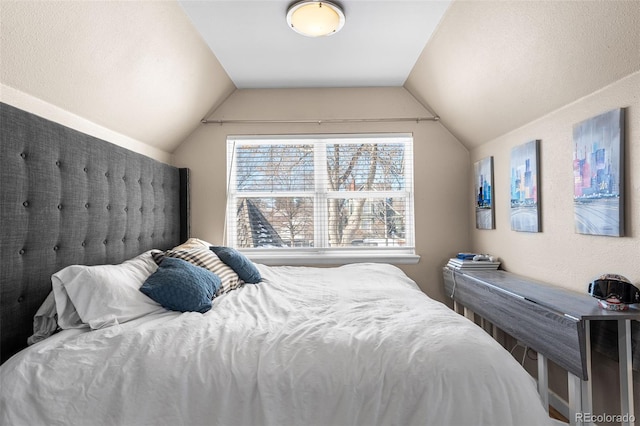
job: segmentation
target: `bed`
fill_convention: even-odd
[[[2,201],[3,225],[0,246],[8,267],[2,271],[2,364],[0,368],[0,424],[211,425],[409,425],[550,424],[550,420],[539,399],[534,381],[507,352],[479,327],[424,294],[398,267],[385,264],[354,264],[334,268],[274,267],[252,263],[230,248],[216,247],[188,236],[188,206],[184,171],[162,165],[2,104],[2,161]],[[210,305],[180,312],[139,291],[161,273],[178,266],[193,273]],[[92,179],[85,180],[78,191],[78,174],[56,174],[54,166],[85,169],[87,160],[105,159],[99,174],[117,174],[117,184],[107,179],[110,191],[92,189]],[[52,304],[63,329],[24,348],[46,306]],[[23,152],[30,159],[42,157],[49,173],[38,178],[39,163],[22,171],[14,164]],[[37,220],[18,206],[26,199],[48,206]],[[104,206],[106,226],[82,209],[85,204]],[[43,179],[53,180],[57,190],[36,191]],[[157,170],[153,179],[135,174],[138,169]],[[79,151],[84,152],[79,162],[70,160]],[[114,220],[106,204],[119,211]],[[137,181],[132,190],[120,182]],[[72,221],[63,213],[77,210]],[[56,145],[52,137],[65,135]],[[156,212],[143,219],[140,212]],[[77,190],[69,192],[68,179]],[[12,227],[4,226],[10,216]],[[90,154],[104,149],[100,156]]]

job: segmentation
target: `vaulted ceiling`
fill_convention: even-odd
[[[213,1],[199,2],[181,0],[180,4],[238,89],[257,88],[289,88],[402,86],[422,51],[450,4],[450,0],[374,1],[346,1],[341,4],[346,18],[345,26],[333,36],[312,38],[300,35],[289,28],[285,17],[292,0],[246,1]]]
[[[443,124],[467,147],[474,147],[541,117],[600,89],[630,74],[640,71],[640,2],[632,1],[457,1],[453,3],[437,31],[426,46],[404,86],[422,103],[431,107],[441,118]]]
[[[3,101],[10,93],[23,93],[109,129],[171,153],[200,123],[200,119],[216,109],[238,87],[325,87],[402,85],[423,105],[441,117],[441,122],[470,149],[546,114],[640,70],[640,10],[637,1],[472,1],[434,2],[427,0],[399,1],[343,1],[348,20],[343,32],[314,44],[282,26],[287,0],[179,2],[175,1],[75,2],[0,1],[0,78]],[[284,58],[289,58],[291,71],[303,72],[306,79],[282,78]],[[242,15],[260,19],[260,32],[247,32],[247,21],[241,21]],[[361,65],[370,61],[365,68],[343,66],[351,56]],[[315,75],[300,66],[300,62],[314,66]],[[378,32],[367,36],[368,24]],[[388,25],[373,25],[382,17]],[[258,15],[243,13],[255,7]],[[400,40],[405,32],[411,43]],[[280,21],[269,29],[273,18]],[[282,42],[285,36],[292,44]]]

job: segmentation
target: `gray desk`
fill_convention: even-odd
[[[634,412],[631,344],[631,320],[640,320],[640,310],[634,308],[627,311],[609,311],[601,309],[592,296],[571,291],[504,271],[488,270],[454,270],[444,267],[443,272],[446,294],[458,303],[471,310],[536,351],[538,355],[538,387],[544,403],[548,408],[548,385],[547,358],[551,360],[568,371],[570,424],[590,424],[583,418],[585,413],[592,413],[591,360],[590,322],[594,320],[613,320],[618,322],[618,341],[620,373],[621,413],[633,419]],[[632,420],[624,425],[634,425]]]

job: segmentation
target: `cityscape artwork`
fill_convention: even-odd
[[[582,234],[616,236],[624,236],[623,203],[623,189],[624,175],[623,171],[624,135],[624,109],[615,109],[574,125],[573,130],[573,139],[574,147],[573,158],[575,231]]]
[[[511,229],[516,231],[531,232],[540,232],[541,226],[539,203],[539,169],[538,165],[539,149],[539,140],[533,140],[524,144],[514,147],[511,152],[510,203],[510,215]]]
[[[493,157],[487,157],[474,163],[474,189],[476,225],[476,229],[495,229],[494,221],[493,184]]]

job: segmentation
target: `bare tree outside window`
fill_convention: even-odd
[[[331,246],[341,247],[373,241],[378,245],[398,245],[399,230],[403,230],[404,208],[399,211],[393,208],[393,198],[389,197],[382,198],[364,197],[358,195],[362,193],[381,193],[404,189],[404,145],[394,144],[363,143],[355,145],[328,144],[327,152],[327,167],[330,191],[339,191],[345,198],[329,198],[329,239]]]
[[[327,163],[330,191],[372,191],[378,162],[378,144],[345,145],[335,144],[328,147],[329,153]],[[341,246],[350,245],[356,236],[361,224],[363,211],[366,199],[337,199],[331,198],[329,202],[329,243],[333,246]]]

